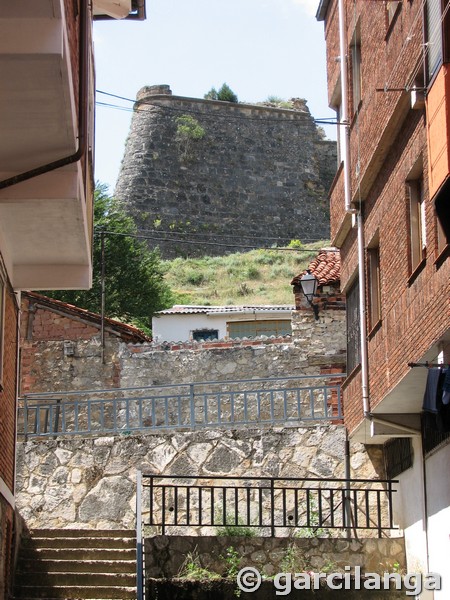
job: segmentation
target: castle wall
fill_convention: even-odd
[[[172,96],[168,86],[152,86],[139,92],[115,194],[124,201],[140,232],[151,236],[150,246],[159,245],[164,256],[215,254],[231,253],[237,246],[248,244],[255,248],[254,238],[260,238],[255,247],[286,243],[293,239],[327,239],[329,235],[329,216],[327,192],[336,171],[336,144],[322,138],[304,102],[299,100],[295,110]],[[197,137],[180,134],[180,122],[176,119],[184,115],[194,118],[204,133]]]

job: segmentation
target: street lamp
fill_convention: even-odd
[[[318,305],[313,303],[313,299],[316,293],[318,282],[316,278],[309,269],[308,269],[304,275],[300,279],[300,284],[304,295],[307,301],[312,308],[314,313],[315,318],[317,321],[319,317],[318,314],[319,310]]]

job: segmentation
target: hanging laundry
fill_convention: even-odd
[[[441,367],[433,367],[428,370],[428,376],[424,395],[422,408],[425,414],[427,425],[440,432],[450,432],[450,398],[447,402],[446,389],[447,384],[446,379],[450,369]]]

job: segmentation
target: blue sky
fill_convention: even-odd
[[[325,50],[323,23],[316,22],[315,15],[318,4],[315,0],[147,0],[147,20],[143,22],[103,21],[94,23],[94,34],[97,90],[134,99],[138,90],[145,85],[169,84],[174,95],[202,98],[212,87],[219,88],[225,81],[243,102],[256,102],[265,100],[271,95],[287,99],[294,97],[306,98],[311,114],[316,118],[329,118],[335,115],[328,107],[326,85]],[[131,119],[131,112],[97,104],[96,119],[96,134],[95,179],[105,183],[113,191],[118,174]],[[131,108],[132,104],[97,93],[97,101]],[[328,137],[335,139],[334,127],[326,128]]]

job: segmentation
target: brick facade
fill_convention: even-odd
[[[3,365],[2,385],[0,391],[0,530],[0,598],[7,597],[12,571],[12,539],[14,527],[14,507],[12,507],[14,492],[15,452],[16,409],[17,365],[17,332],[18,310],[16,298],[8,281],[5,281],[4,316],[3,351],[2,357]]]
[[[149,337],[135,328],[108,318],[105,319],[105,338],[104,361],[102,361],[101,338],[101,319],[100,315],[33,293],[24,293],[22,297],[21,310],[21,372],[20,390],[22,394],[44,391],[99,387],[100,388],[119,387],[119,371],[118,350],[121,341],[139,343],[150,341]],[[77,365],[87,360],[90,366],[79,369]],[[69,353],[65,347],[66,342],[70,347]]]
[[[401,3],[389,24],[385,3],[360,2],[345,1],[345,32],[349,63],[350,151],[351,198],[354,207],[361,207],[366,262],[371,243],[379,246],[381,285],[381,319],[375,327],[367,325],[370,410],[374,409],[409,372],[408,362],[420,361],[431,348],[439,346],[449,355],[450,350],[443,341],[449,328],[450,273],[447,255],[438,249],[436,213],[428,192],[428,155],[425,108],[412,109],[409,91],[420,69],[422,56],[422,6],[417,3]],[[343,290],[348,291],[357,274],[358,262],[356,231],[352,226],[352,217],[344,211],[344,174],[341,166],[331,189],[331,224],[332,240],[341,250],[342,267],[341,280]],[[426,256],[413,273],[410,262],[410,220],[407,182],[412,176],[421,177],[425,204]],[[336,104],[336,92],[340,75],[340,64],[335,60],[339,55],[338,0],[321,3],[326,6],[325,19],[329,99],[331,105]],[[345,422],[351,432],[363,419],[360,372],[357,368],[344,385]],[[362,97],[359,107],[352,107],[352,44],[357,31],[360,32]],[[366,273],[366,302],[369,307],[369,281]]]

